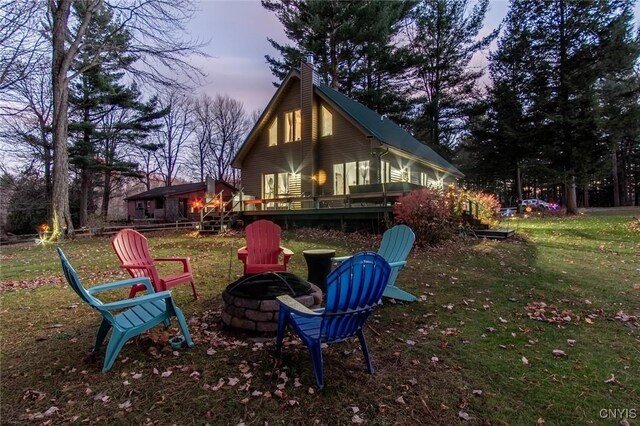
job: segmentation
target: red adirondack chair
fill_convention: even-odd
[[[149,277],[156,292],[164,291],[182,283],[190,283],[192,287],[194,299],[198,300],[194,282],[190,262],[188,257],[180,258],[152,258],[149,252],[147,240],[143,235],[132,229],[123,229],[116,234],[111,241],[113,249],[121,263],[121,268],[126,269],[134,279],[143,276]],[[183,267],[183,272],[176,274],[163,277],[160,277],[156,267],[156,262],[181,262]],[[134,285],[131,289],[129,296],[133,298],[138,291],[146,291],[145,285]]]
[[[252,223],[246,227],[246,235],[247,245],[237,250],[238,257],[244,264],[244,274],[254,274],[275,271],[286,271],[288,262],[294,253],[290,250],[280,246],[281,228],[272,222],[267,220],[259,220]],[[283,263],[279,262],[280,254],[283,254]]]

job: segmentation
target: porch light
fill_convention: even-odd
[[[202,199],[201,199],[196,198],[191,201],[191,208],[193,211],[197,211],[201,210],[204,206]]]

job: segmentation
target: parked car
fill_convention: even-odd
[[[545,210],[549,209],[549,204],[546,202],[542,200],[538,199],[524,199],[526,200],[522,200],[521,204],[523,208],[530,207],[533,209],[541,209]]]

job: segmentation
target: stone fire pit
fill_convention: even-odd
[[[295,298],[298,302],[309,308],[315,308],[320,306],[322,301],[322,291],[316,286],[293,274],[284,272],[270,272],[262,274],[248,275],[228,285],[222,294],[224,307],[221,316],[225,325],[250,331],[271,332],[277,331],[277,325],[279,305],[275,298],[280,295],[288,294]]]

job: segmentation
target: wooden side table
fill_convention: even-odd
[[[309,250],[304,250],[303,255],[307,264],[308,270],[308,275],[307,280],[320,288],[325,293],[327,284],[326,279],[331,270],[332,263],[332,259],[335,255],[336,251],[332,249],[311,249]]]

